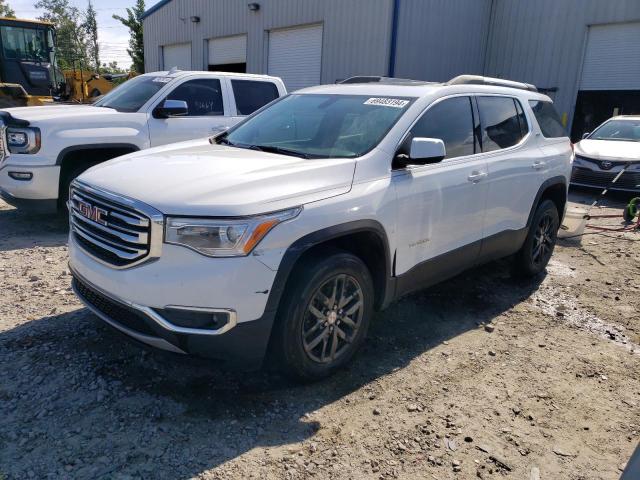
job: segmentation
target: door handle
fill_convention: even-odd
[[[468,181],[470,181],[473,183],[477,183],[488,175],[487,172],[473,171],[468,177]]]
[[[532,164],[532,168],[536,170],[538,170],[542,169],[546,166],[546,162],[542,161],[536,161]]]

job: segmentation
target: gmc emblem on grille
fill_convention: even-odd
[[[95,222],[105,226],[107,225],[107,219],[108,211],[96,206],[90,204],[86,202],[78,200],[78,208],[79,212],[82,216],[87,218]]]

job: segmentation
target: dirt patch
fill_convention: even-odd
[[[219,372],[209,363],[146,350],[123,339],[82,308],[70,290],[64,222],[29,216],[0,204],[0,479],[38,478],[282,479],[323,478],[529,479],[617,479],[640,438],[640,268],[638,234],[585,236],[581,245],[560,244],[546,275],[534,282],[513,281],[506,261],[491,264],[403,300],[376,316],[366,347],[351,368],[319,384],[300,386],[268,373],[239,374]]]

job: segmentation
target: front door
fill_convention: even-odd
[[[398,284],[401,293],[433,283],[445,276],[450,276],[472,265],[477,258],[483,233],[483,221],[487,192],[487,164],[481,155],[477,138],[479,123],[472,106],[471,98],[467,96],[447,97],[430,106],[412,128],[402,143],[399,153],[407,153],[412,137],[440,138],[445,142],[446,156],[440,163],[418,166],[411,166],[406,169],[395,171],[393,177],[398,199],[398,221],[396,263],[396,276],[406,278]]]
[[[223,97],[221,81],[215,78],[198,78],[185,81],[179,85],[156,105],[161,105],[166,99],[186,101],[188,108],[188,115],[166,118],[156,118],[151,114],[149,122],[150,146],[155,146],[209,136],[224,130],[237,121],[230,116],[225,114],[225,104]]]

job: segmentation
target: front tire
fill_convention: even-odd
[[[370,272],[364,263],[357,257],[349,253],[337,251],[326,256],[309,258],[298,265],[286,290],[276,333],[274,348],[284,372],[300,381],[314,381],[328,376],[348,363],[363,343],[374,309],[374,288]]]
[[[557,208],[553,201],[549,200],[544,200],[537,208],[532,221],[525,241],[522,247],[515,256],[514,263],[514,271],[518,276],[533,277],[541,273],[546,267],[551,257],[556,244],[559,225],[559,216]]]

